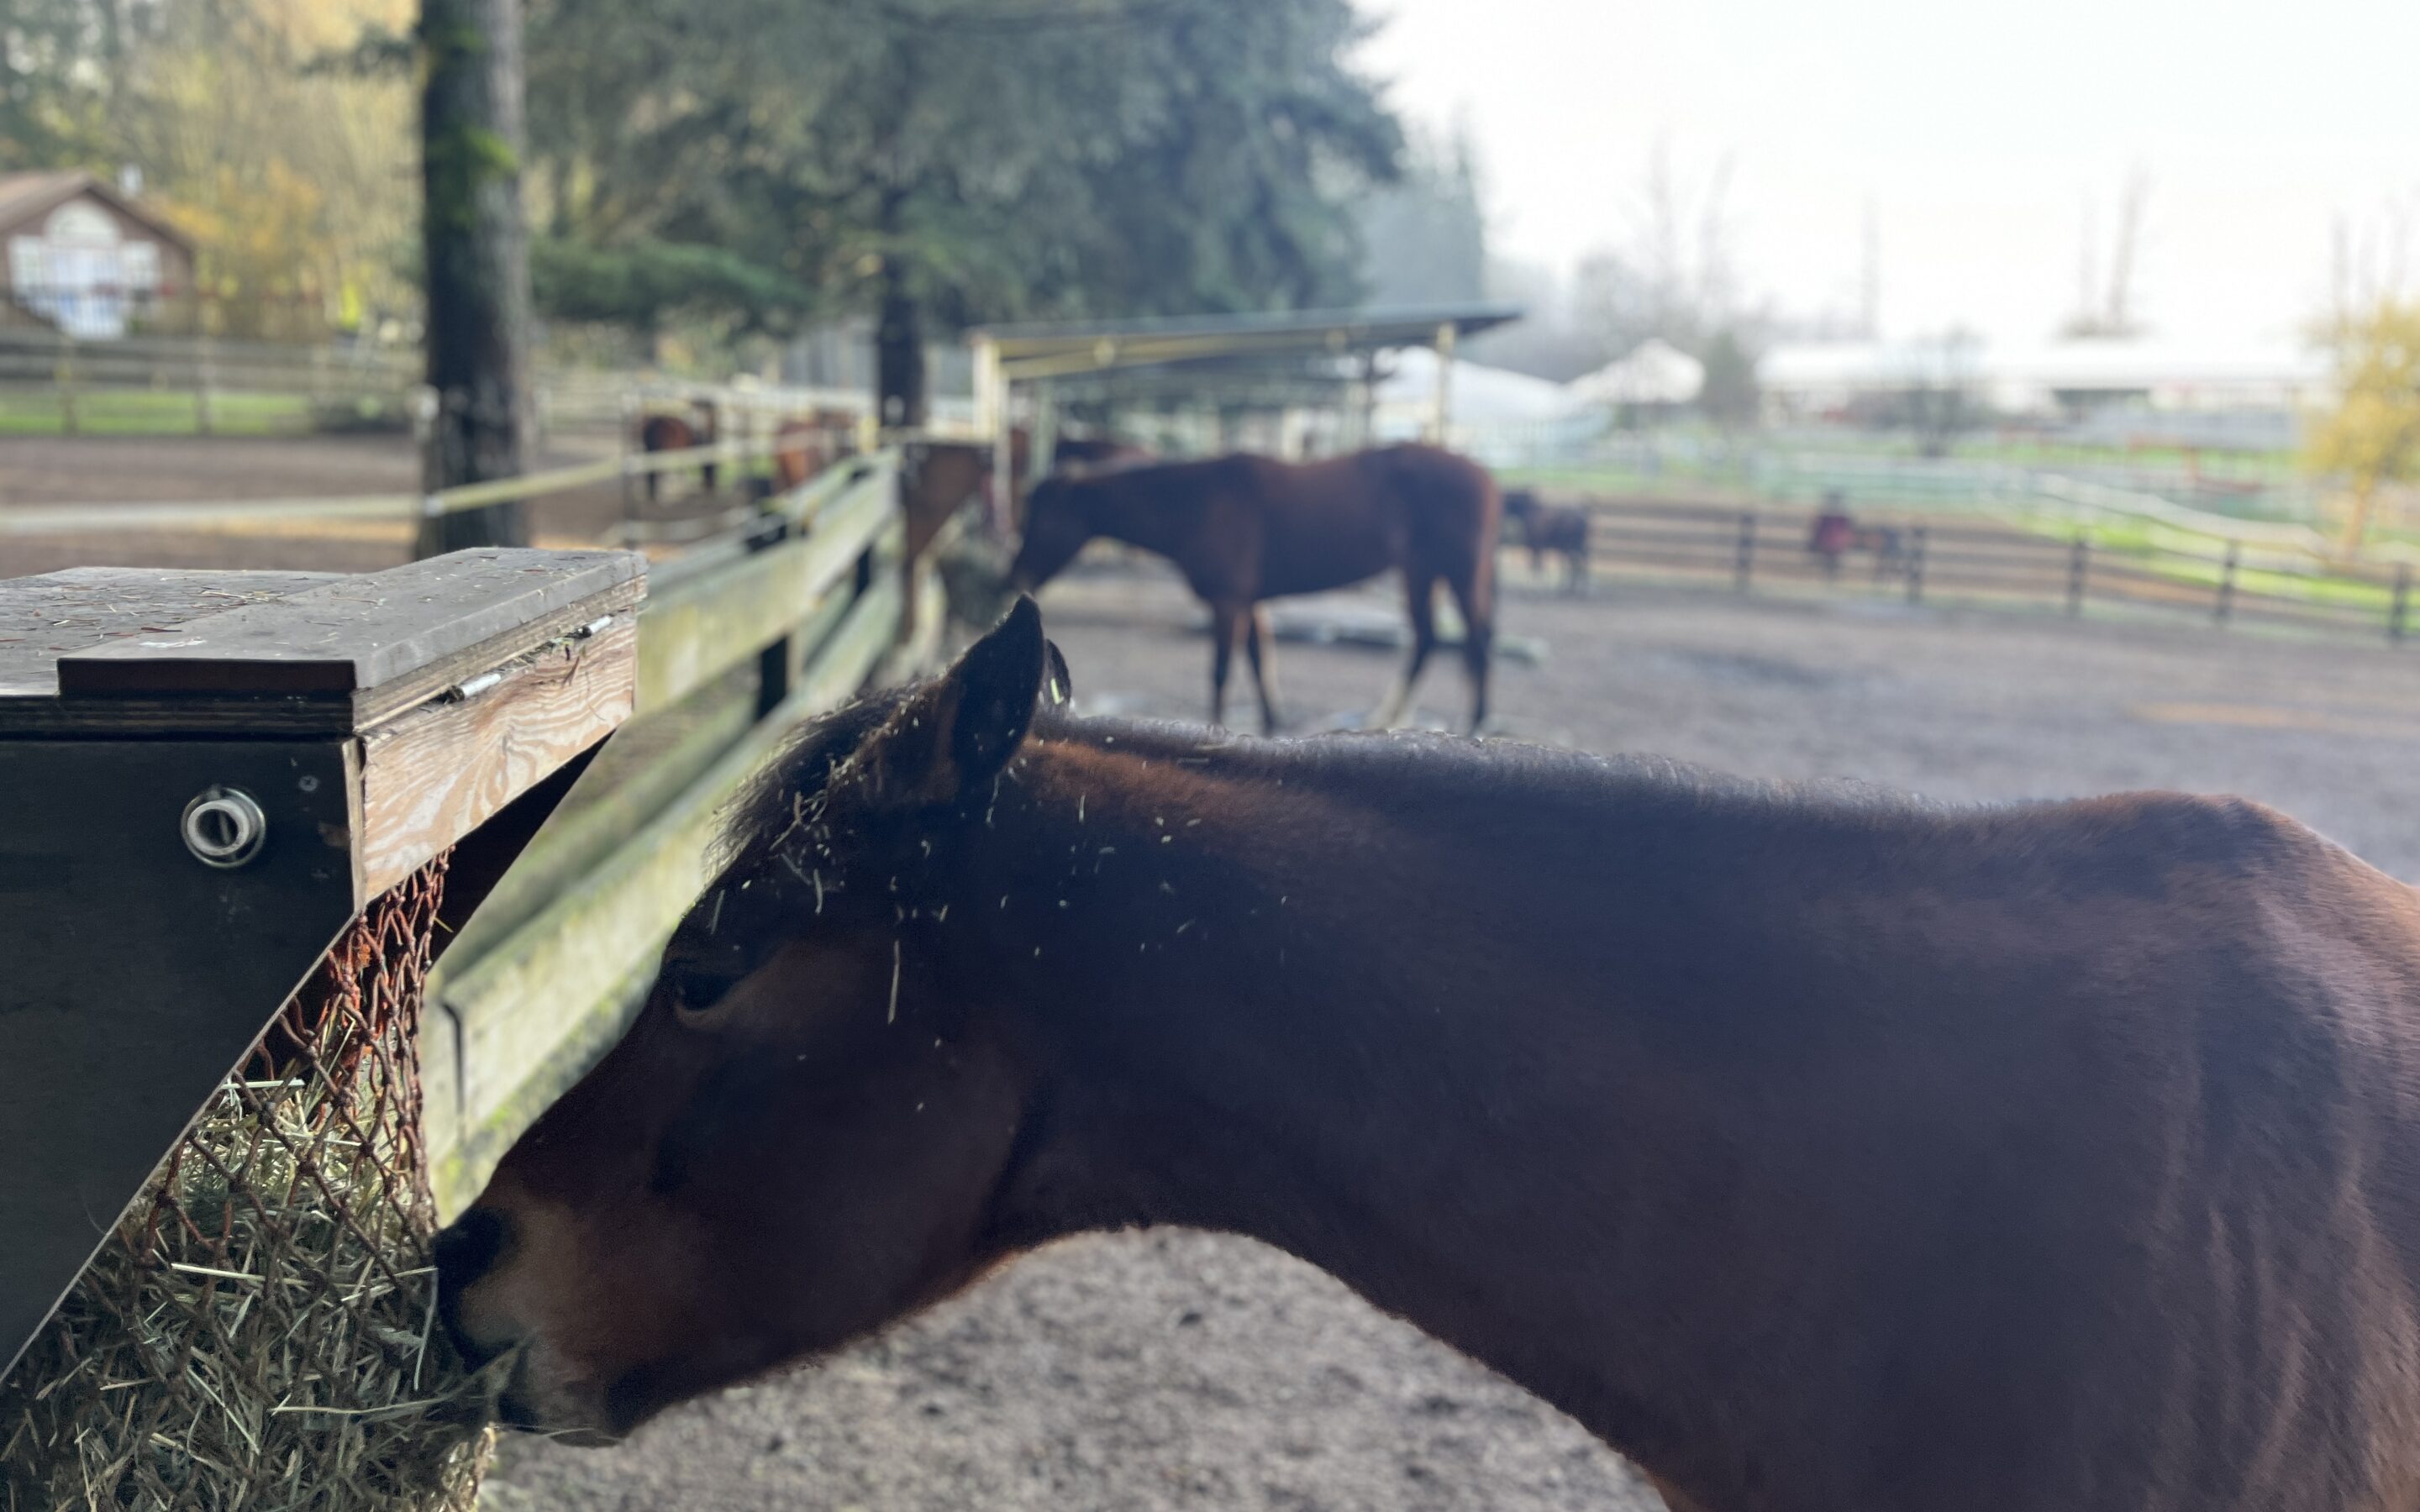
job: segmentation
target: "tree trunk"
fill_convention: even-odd
[[[428,381],[439,398],[424,475],[427,490],[516,476],[525,472],[533,422],[527,374],[531,300],[520,167],[524,137],[520,0],[423,0],[420,33],[427,71],[423,98],[424,180]],[[524,506],[517,501],[425,518],[418,548],[423,556],[472,547],[527,544]]]
[[[877,416],[885,428],[920,428],[926,423],[928,409],[921,306],[908,286],[906,270],[897,255],[884,256],[876,334]]]

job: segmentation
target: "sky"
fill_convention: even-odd
[[[2397,211],[2409,224],[2412,281],[2420,285],[2420,4],[2412,0],[2316,0],[2252,5],[2167,0],[2033,0],[1993,5],[1945,0],[1359,0],[1381,27],[1360,58],[1409,119],[1437,128],[1465,119],[1480,147],[1495,250],[1558,268],[1636,237],[1639,195],[1659,141],[1681,185],[1701,191],[1729,164],[1728,217],[1745,285],[1792,312],[1855,308],[1869,206],[1875,227],[1885,334],[1916,337],[1960,326],[2007,342],[2046,339],[2077,305],[2084,220],[2092,214],[2104,264],[2127,179],[2139,171],[2149,185],[2133,304],[2154,334],[2202,349],[2234,350],[2293,339],[2329,301],[2338,219],[2373,267],[2384,266]]]

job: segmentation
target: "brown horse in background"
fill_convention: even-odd
[[[1137,445],[1099,437],[1059,436],[1052,440],[1044,474],[1084,472],[1122,468],[1156,459],[1155,453]],[[1011,475],[1006,484],[1007,503],[996,507],[996,515],[1012,530],[1021,530],[1026,514],[1028,484],[1032,477],[1034,440],[1032,432],[1023,425],[1012,426],[1009,436]]]
[[[789,419],[779,424],[774,435],[773,481],[775,492],[787,493],[799,488],[829,467],[833,452],[825,427],[811,419]]]
[[[639,438],[642,449],[648,454],[687,450],[714,443],[718,435],[716,409],[709,401],[693,401],[690,415],[656,414],[647,416],[641,424]],[[699,471],[703,487],[708,494],[716,490],[719,467],[711,458],[701,465]],[[659,500],[661,473],[650,471],[645,476],[645,494],[651,504]]]
[[[1261,742],[1065,715],[1066,678],[1028,601],[941,680],[880,695],[814,724],[734,823],[731,859],[672,940],[652,995],[623,1041],[508,1153],[478,1204],[438,1242],[442,1312],[473,1360],[512,1350],[503,1412],[521,1427],[617,1436],[670,1404],[860,1339],[1060,1236],[1159,1223],[1249,1235],[1294,1254],[1555,1404],[1699,1512],[2412,1512],[2420,1495],[2420,912],[2413,892],[2286,818],[2245,802],[2159,795],[2000,809],[1943,809],[1856,791],[1761,785],[1671,765],[1436,737]]]
[[[1465,623],[1464,653],[1472,688],[1471,730],[1486,718],[1493,625],[1493,556],[1500,504],[1495,483],[1478,464],[1434,446],[1400,445],[1298,466],[1245,454],[1201,461],[1130,466],[1088,475],[1053,475],[1033,489],[1011,580],[1017,589],[1036,590],[1066,566],[1091,539],[1109,538],[1149,549],[1173,563],[1212,613],[1211,723],[1222,723],[1226,685],[1236,644],[1246,646],[1266,731],[1280,724],[1269,664],[1274,657],[1263,601],[1345,587],[1399,568],[1403,575],[1413,638],[1408,663],[1373,720],[1383,728],[1400,722],[1436,640],[1433,603],[1440,582],[1452,592]]]
[[[774,431],[774,490],[785,493],[797,489],[853,451],[856,416],[842,409],[817,409],[811,413],[783,420]]]

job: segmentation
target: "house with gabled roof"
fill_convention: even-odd
[[[165,221],[89,172],[70,170],[0,174],[0,323],[36,322],[86,341],[123,337],[133,319],[165,299],[191,291],[194,266],[194,244]]]

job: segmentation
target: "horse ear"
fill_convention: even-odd
[[[921,808],[952,804],[990,784],[1022,744],[1052,672],[1049,664],[1053,650],[1044,639],[1039,609],[1031,597],[1021,597],[1001,625],[974,643],[947,672],[917,690],[865,742],[855,758],[860,800],[885,808]],[[1056,674],[1064,687],[1063,660]]]
[[[1063,653],[1054,641],[1046,640],[1044,644],[1046,666],[1042,693],[1045,703],[1053,708],[1063,708],[1071,702],[1073,691],[1072,675]]]

